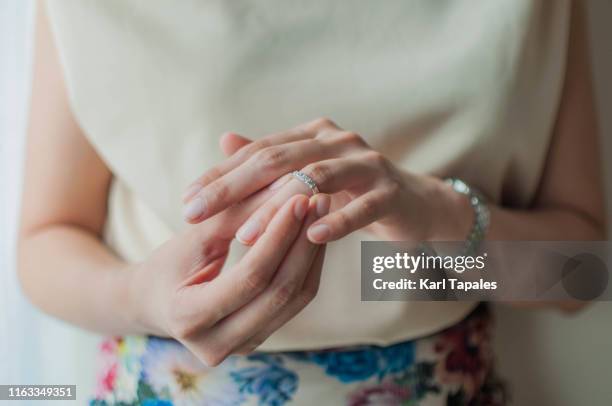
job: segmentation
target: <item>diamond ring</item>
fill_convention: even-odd
[[[316,184],[313,179],[301,171],[296,170],[291,173],[294,178],[300,181],[306,185],[312,191],[313,195],[314,195],[320,192]]]

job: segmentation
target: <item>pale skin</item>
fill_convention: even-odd
[[[203,175],[185,192],[186,218],[192,225],[153,252],[147,260],[129,265],[114,255],[102,242],[109,187],[113,174],[88,142],[71,113],[53,39],[43,10],[38,15],[34,77],[19,243],[19,275],[25,293],[41,310],[84,328],[107,334],[153,334],[177,339],[205,363],[215,366],[231,353],[248,353],[304,308],[317,294],[326,243],[363,228],[382,239],[421,240],[461,240],[466,236],[474,218],[467,198],[454,192],[438,178],[406,172],[369,147],[358,134],[340,128],[329,119],[317,119],[254,142],[232,132],[221,137],[221,147],[229,158]],[[542,178],[532,207],[522,211],[492,205],[489,239],[562,240],[601,240],[606,238],[597,135],[584,26],[580,8],[574,7],[567,71],[560,108]],[[252,248],[236,265],[219,273],[234,235]],[[294,169],[301,169],[316,180],[322,193],[309,200],[306,186],[284,175]],[[578,304],[558,304],[563,308],[576,308]],[[144,301],[138,291],[148,292]]]

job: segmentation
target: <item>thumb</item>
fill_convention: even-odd
[[[252,140],[233,132],[229,132],[222,135],[220,139],[220,146],[222,150],[227,157],[232,155],[244,146],[252,142]]]

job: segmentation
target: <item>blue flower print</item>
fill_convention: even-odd
[[[230,373],[233,380],[239,385],[239,389],[242,394],[256,395],[259,399],[259,405],[266,406],[282,406],[292,398],[297,389],[298,383],[298,376],[293,372],[285,368],[282,364],[282,359],[273,355],[261,354],[255,354],[248,357],[249,361],[260,361],[262,365],[246,367]]]
[[[407,370],[415,361],[415,347],[413,342],[404,342],[387,347],[383,347],[379,349],[383,363],[381,370],[380,378],[382,379],[385,375],[390,374],[400,373]]]
[[[173,406],[172,402],[168,400],[154,399],[147,399],[141,404],[144,406]]]
[[[378,354],[374,351],[354,350],[356,351],[326,352],[317,352],[312,354],[310,359],[317,364],[324,367],[327,374],[336,377],[342,382],[347,383],[365,380],[378,373]]]
[[[389,374],[394,374],[403,372],[414,363],[415,351],[414,342],[407,342],[385,347],[370,346],[347,350],[301,352],[289,353],[291,357],[299,361],[312,362],[323,367],[328,375],[333,376],[344,383],[349,383],[363,381],[375,376],[380,380]]]

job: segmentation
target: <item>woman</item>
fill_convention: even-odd
[[[210,1],[160,2],[51,2],[39,14],[35,70],[21,230],[19,272],[25,292],[42,310],[82,327],[113,336],[102,345],[104,360],[94,404],[358,404],[501,404],[504,396],[493,375],[489,316],[485,308],[470,302],[361,302],[358,270],[360,240],[463,240],[476,245],[483,231],[491,240],[603,239],[604,219],[596,133],[584,24],[579,5],[568,2],[389,1],[375,3],[270,1],[265,3]],[[452,175],[489,198],[477,204],[489,217],[477,216],[470,198],[443,180]]]

